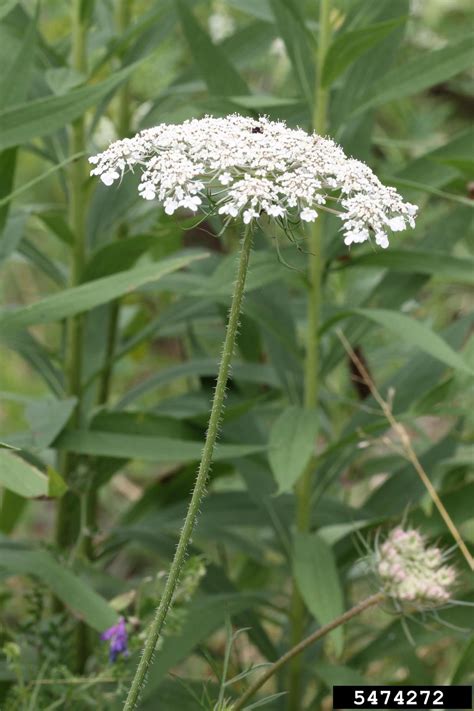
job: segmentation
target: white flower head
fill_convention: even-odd
[[[208,117],[189,120],[179,125],[162,124],[142,131],[132,138],[113,142],[107,150],[88,159],[94,166],[90,174],[99,176],[104,184],[109,185],[121,178],[126,171],[137,169],[140,174],[139,194],[146,200],[156,199],[170,216],[181,207],[193,211],[212,209],[229,220],[239,218],[248,224],[265,214],[280,222],[283,227],[299,221],[314,222],[320,209],[330,209],[340,216],[345,245],[364,242],[374,236],[376,244],[383,248],[388,247],[388,232],[397,232],[413,225],[417,207],[404,201],[394,188],[384,186],[366,164],[346,156],[340,147],[330,139],[287,127],[285,122],[231,115],[223,118]]]
[[[445,556],[440,548],[434,547],[428,547],[424,538],[417,530],[398,527],[392,531],[384,542],[377,547],[375,554],[375,569],[384,590],[389,596],[401,603],[407,602],[422,607],[435,607],[448,602],[451,596],[452,587],[456,579],[456,573],[453,567],[445,564]]]

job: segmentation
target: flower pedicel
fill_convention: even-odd
[[[163,204],[165,212],[171,216],[180,206],[194,212],[214,208],[227,221],[240,217],[246,225],[259,218],[261,211],[281,222],[284,227],[300,221],[311,222],[317,218],[319,209],[335,210],[343,222],[344,243],[348,245],[369,240],[372,233],[379,247],[388,248],[388,234],[413,226],[417,207],[403,200],[394,188],[384,186],[368,166],[357,160],[346,157],[342,149],[330,139],[298,129],[288,128],[285,123],[270,121],[264,117],[257,119],[234,115],[223,118],[208,117],[186,121],[179,125],[162,124],[142,131],[135,136],[114,142],[107,150],[88,159],[95,166],[90,173],[99,176],[105,185],[111,185],[122,177],[126,170],[140,169],[139,194],[146,200],[156,199]]]

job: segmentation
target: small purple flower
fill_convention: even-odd
[[[124,617],[121,617],[116,625],[112,626],[102,633],[101,638],[102,641],[110,641],[109,657],[111,662],[115,662],[119,654],[123,654],[124,656],[128,656],[128,650],[127,646],[128,638]]]

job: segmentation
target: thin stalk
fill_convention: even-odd
[[[98,402],[100,406],[108,401],[113,370],[120,310],[120,301],[115,299],[110,308],[105,357],[104,361],[105,365],[100,382]],[[117,118],[116,125],[119,138],[127,137],[130,132],[130,92],[129,83],[125,81],[118,94]],[[131,8],[132,0],[119,0],[117,7],[116,20],[117,33],[120,37],[129,27],[131,19]],[[124,238],[128,232],[126,222],[119,225],[117,237]]]
[[[112,379],[120,313],[120,302],[117,298],[109,307],[109,318],[107,327],[106,348],[104,359],[104,364],[99,385],[98,398],[99,406],[108,403]],[[86,511],[86,532],[83,542],[82,551],[87,558],[92,558],[94,553],[93,548],[93,535],[96,525],[98,502],[98,490],[93,481],[87,488]],[[130,131],[130,102],[129,83],[125,82],[118,93],[117,121],[116,119],[117,133],[120,138],[126,137]],[[119,0],[116,15],[116,23],[117,35],[121,36],[128,28],[131,20],[131,5],[133,0]],[[121,223],[116,234],[119,239],[125,237],[127,233],[127,223]]]
[[[323,251],[322,247],[323,225],[323,216],[321,212],[311,228],[309,243],[309,284],[306,345],[305,380],[305,407],[310,410],[317,408],[319,395],[319,332],[322,288]],[[322,135],[326,132],[328,96],[328,92],[322,83],[322,70],[331,39],[330,12],[332,0],[320,0],[318,44],[316,60],[317,64],[313,126],[317,133]],[[296,485],[296,527],[299,532],[306,532],[310,529],[312,482],[314,463],[311,459]],[[303,634],[306,614],[304,602],[294,582],[291,607],[291,646],[297,645]],[[296,657],[289,670],[289,685],[288,708],[294,711],[299,711],[301,695],[301,660]]]
[[[385,594],[381,592],[373,595],[363,601],[341,615],[331,622],[323,626],[310,635],[293,647],[268,668],[266,672],[254,682],[232,707],[232,711],[240,711],[261,687],[276,673],[289,662],[296,658],[309,647],[333,630],[357,616],[367,609],[381,603],[385,598]]]
[[[133,711],[136,707],[161,633],[177,586],[185,559],[188,544],[192,535],[204,496],[223,409],[226,389],[238,328],[242,302],[252,243],[252,233],[249,225],[245,231],[241,244],[239,263],[223,348],[203,452],[190,502],[175,554],[171,565],[164,591],[149,630],[141,658],[124,706],[124,711]]]
[[[436,490],[424,469],[414,449],[407,431],[403,425],[396,419],[389,404],[383,399],[369,373],[361,360],[354,351],[342,331],[338,330],[337,334],[347,353],[355,365],[360,374],[363,381],[368,387],[372,395],[380,407],[393,430],[397,435],[407,457],[416,471],[437,509],[472,571],[474,567],[474,560],[455,524],[441,500]]]
[[[77,286],[80,282],[85,260],[85,225],[84,188],[85,178],[83,160],[74,160],[68,170],[69,196],[69,223],[74,236],[70,275],[70,287]],[[81,400],[83,328],[81,314],[68,319],[66,325],[66,382],[68,395],[77,398],[76,406],[70,423],[77,427],[81,420]],[[86,44],[86,27],[82,20],[81,14],[82,0],[75,0],[72,4],[71,29],[71,67],[82,74],[87,75]],[[55,535],[57,547],[64,548],[70,543],[70,515],[71,497],[66,495],[59,500]],[[86,149],[84,117],[82,115],[71,124],[71,154],[84,154]],[[61,472],[66,481],[70,479],[75,460],[74,456],[66,452],[60,463]]]

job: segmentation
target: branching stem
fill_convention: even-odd
[[[238,700],[232,707],[232,711],[239,711],[243,709],[245,705],[264,684],[285,665],[296,658],[309,647],[333,630],[357,616],[367,609],[381,603],[386,598],[385,593],[379,592],[362,601],[329,623],[323,626],[294,646],[267,669],[263,675],[258,678]]]

